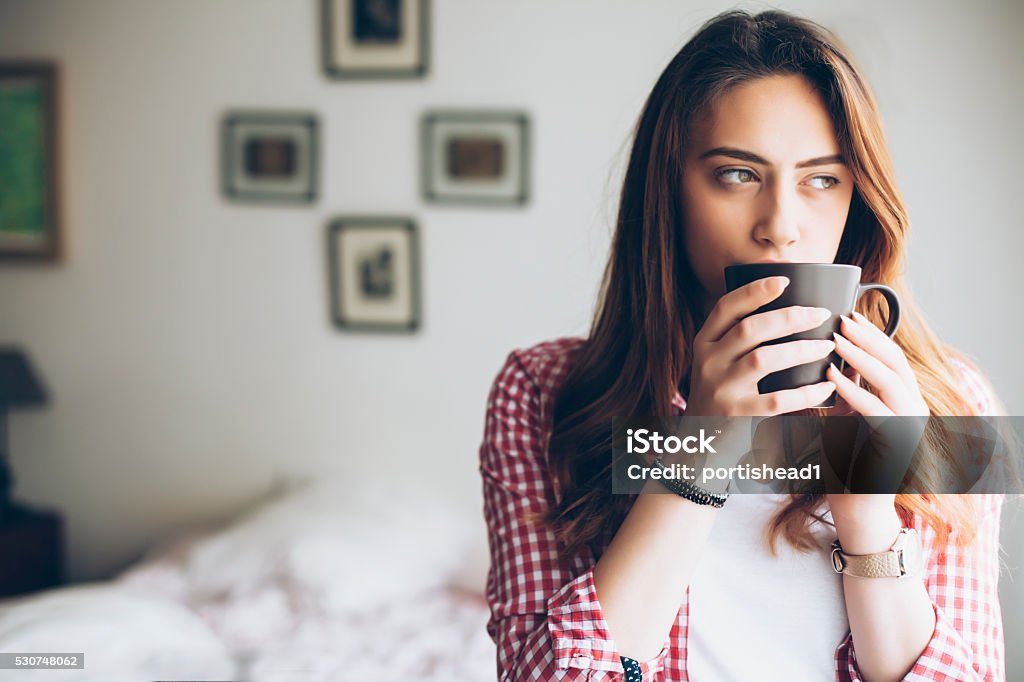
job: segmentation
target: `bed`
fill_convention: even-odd
[[[334,483],[292,482],[278,494],[227,525],[194,529],[152,549],[142,560],[110,581],[73,585],[0,602],[0,652],[85,652],[83,670],[1,670],[0,682],[125,681],[180,679],[273,682],[373,680],[478,682],[495,679],[494,646],[486,634],[487,606],[482,592],[486,558],[481,520],[426,496]]]

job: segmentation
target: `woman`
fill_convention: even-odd
[[[769,415],[808,413],[835,391],[840,410],[867,416],[994,414],[1000,407],[988,383],[973,366],[937,340],[915,310],[901,279],[908,221],[884,142],[879,114],[864,80],[830,33],[812,23],[781,12],[727,13],[710,21],[682,48],[658,80],[639,119],[624,181],[615,235],[597,313],[588,339],[561,339],[511,353],[492,387],[480,456],[491,548],[489,632],[497,645],[501,680],[597,680],[902,679],[995,680],[1004,677],[1001,621],[997,595],[1000,495],[733,495],[722,508],[679,495],[612,495],[610,418],[625,415]],[[863,268],[863,280],[887,283],[901,294],[904,323],[892,340],[878,330],[885,308],[861,302],[862,313],[844,320],[834,343],[801,341],[757,347],[764,342],[821,325],[823,311],[793,307],[743,318],[780,294],[787,282],[770,277],[725,294],[723,266],[762,260],[851,263]],[[828,559],[833,539],[851,556],[878,555],[893,547],[905,527],[919,530],[927,561],[923,575],[900,579],[837,575]],[[756,382],[770,372],[821,358],[834,351],[847,362],[846,374],[831,366],[825,383],[761,395]],[[952,454],[932,443],[933,464]]]

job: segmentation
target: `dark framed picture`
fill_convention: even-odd
[[[338,217],[330,223],[328,231],[328,257],[331,315],[334,324],[340,329],[354,331],[412,333],[419,327],[421,310],[418,230],[413,220],[401,217]]]
[[[222,124],[222,185],[225,196],[232,200],[263,202],[311,202],[316,198],[318,182],[318,123],[315,115],[304,113],[235,111],[225,115]]]
[[[57,67],[50,62],[16,62],[0,61],[0,259],[14,261],[56,261],[60,260],[61,232],[58,204],[57,80]]]
[[[496,205],[521,205],[527,203],[529,179],[529,119],[524,111],[432,111],[424,114],[421,120],[421,175],[422,193],[425,200],[436,203]]]
[[[330,77],[340,79],[406,78],[421,78],[428,72],[429,0],[321,0],[322,58],[324,72]]]

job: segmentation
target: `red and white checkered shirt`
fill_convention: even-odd
[[[550,478],[546,464],[546,442],[551,428],[554,391],[563,380],[583,339],[563,338],[510,352],[489,393],[480,461],[491,562],[486,588],[491,614],[486,628],[496,644],[499,680],[622,680],[624,671],[615,642],[610,638],[593,581],[594,554],[587,548],[568,563],[559,558],[557,539],[542,523],[524,521],[524,512],[545,512],[560,499],[557,483]],[[1005,679],[1002,622],[997,594],[999,521],[1003,495],[974,495],[983,512],[976,540],[966,547],[949,546],[930,552],[925,580],[937,616],[934,634],[905,681],[996,681]],[[643,680],[687,681],[688,590],[661,652],[652,660],[640,662]],[[836,681],[860,681],[854,644],[849,633],[835,651]],[[962,363],[964,400],[982,414],[991,414],[991,403],[980,379]],[[915,516],[913,526],[920,531],[925,548],[933,544],[934,531]],[[673,402],[673,414],[682,414],[686,404],[678,393]]]

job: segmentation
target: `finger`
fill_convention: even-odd
[[[859,312],[853,311],[852,317],[845,317],[841,327],[853,334],[861,333],[863,338],[872,338],[876,343],[878,352],[876,356],[892,369],[905,378],[916,380],[911,367],[901,347],[888,335]]]
[[[836,341],[836,351],[846,362],[860,373],[863,379],[878,390],[883,401],[889,404],[894,404],[907,389],[903,382],[902,378],[886,365],[864,349],[842,335],[835,333],[834,337]]]
[[[798,332],[814,329],[820,326],[831,317],[831,312],[824,308],[796,306],[789,306],[784,308],[751,315],[737,322],[722,339],[723,351],[731,359],[736,360],[766,342]]]
[[[911,369],[902,350],[889,336],[859,313],[853,312],[853,319],[841,315],[841,333],[861,347],[870,347],[872,355],[881,361],[900,376],[906,382],[915,380]]]
[[[789,284],[789,278],[778,276],[756,280],[722,296],[716,303],[697,336],[707,342],[717,342],[740,320],[762,306],[777,298]]]
[[[811,362],[825,357],[835,350],[835,342],[830,340],[797,340],[784,343],[760,346],[745,354],[736,365],[748,379],[758,380],[771,373]]]
[[[753,402],[751,414],[755,416],[773,416],[815,407],[829,397],[836,390],[836,384],[830,380],[793,389],[787,389],[761,395]]]
[[[844,398],[837,393],[837,399],[835,404],[830,412],[830,416],[849,416],[857,413],[846,402]],[[854,368],[847,366],[843,363],[844,367],[840,372],[855,385],[860,387],[860,375]]]
[[[836,368],[835,364],[830,364],[825,376],[830,380],[835,383],[837,396],[843,399],[849,407],[861,415],[888,416],[894,414],[879,398],[857,385]]]

